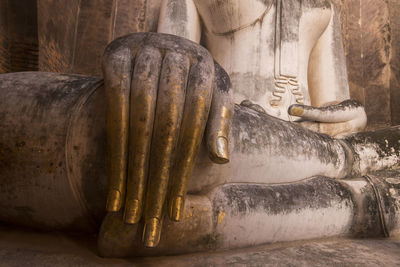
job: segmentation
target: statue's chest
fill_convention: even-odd
[[[309,11],[313,9],[330,8],[330,4],[328,0],[194,0],[196,6],[208,31],[213,33],[220,34],[232,32],[248,27],[262,20],[268,16],[276,16],[276,13],[284,19],[286,24],[282,26],[292,29],[296,26],[298,27],[300,18],[304,11]]]
[[[267,1],[247,0],[232,1],[224,0],[196,0],[198,9],[206,29],[206,45],[214,57],[230,74],[237,102],[248,99],[268,109],[269,114],[287,120],[287,107],[291,104],[309,104],[309,98],[307,82],[308,58],[311,50],[327,26],[331,16],[329,2],[322,0],[271,0]]]

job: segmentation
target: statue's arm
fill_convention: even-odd
[[[350,96],[342,37],[341,26],[339,15],[333,6],[330,21],[327,27],[314,46],[310,54],[308,70],[308,86],[312,107],[301,105],[294,105],[289,108],[289,113],[307,120],[309,120],[301,124],[306,127],[316,131],[329,134],[333,136],[341,136],[363,130],[366,125],[367,119],[365,111],[362,105],[356,101],[350,100]]]
[[[200,18],[195,5],[192,0],[163,0],[161,7],[157,32],[162,33],[171,34],[186,38],[197,43],[201,42],[200,41],[201,35],[201,23]]]
[[[350,98],[345,58],[343,46],[340,19],[338,14],[332,6],[331,19],[326,29],[312,49],[309,60],[308,74],[308,84],[311,101],[313,106],[322,106],[330,103],[343,101]]]

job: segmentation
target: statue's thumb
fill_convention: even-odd
[[[233,117],[234,109],[230,79],[228,75],[220,65],[215,62],[215,74],[213,96],[209,118],[207,123],[206,140],[210,158],[214,163],[223,164],[229,162],[229,136]]]

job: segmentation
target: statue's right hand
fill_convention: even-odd
[[[195,43],[176,36],[152,33],[141,33],[122,37],[114,41],[107,47],[103,60],[103,70],[108,101],[107,122],[109,173],[109,188],[106,208],[108,212],[124,211],[124,223],[135,224],[144,216],[145,227],[143,236],[145,247],[155,247],[159,241],[165,203],[168,197],[169,217],[177,222],[181,219],[187,182],[192,172],[197,152],[207,126],[207,142],[211,158],[215,163],[225,163],[229,161],[228,152],[228,140],[233,111],[233,105],[229,92],[230,84],[228,76],[218,65],[214,65],[213,59],[206,49]]]
[[[304,105],[296,104],[289,106],[288,112],[290,115],[297,116],[305,120],[299,123],[303,127],[317,132],[327,134],[337,138],[343,138],[343,137],[365,129],[367,122],[367,116],[364,108],[361,103],[355,100],[346,100],[337,104],[333,104],[322,107],[315,107]]]

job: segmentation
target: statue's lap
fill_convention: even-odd
[[[110,245],[115,248],[114,253],[123,253],[123,245],[130,249],[134,247],[137,253],[170,253],[187,252],[208,249],[241,247],[271,242],[354,234],[355,221],[366,226],[358,232],[375,233],[381,231],[369,226],[378,219],[370,214],[362,220],[355,210],[361,207],[354,195],[373,200],[373,192],[370,181],[363,179],[345,182],[315,175],[322,174],[333,177],[349,175],[356,160],[349,161],[345,145],[330,137],[305,130],[294,124],[282,121],[240,106],[236,106],[232,133],[231,162],[225,166],[213,166],[205,151],[200,153],[191,181],[190,191],[186,201],[183,222],[176,223],[165,219],[163,234],[159,248],[149,251],[145,250],[140,243],[140,227],[121,224],[119,214],[110,215],[108,220],[117,226],[112,235],[100,234],[103,254],[111,253]],[[9,222],[37,227],[94,229],[90,222],[99,223],[103,215],[106,179],[105,170],[105,119],[103,91],[100,79],[44,73],[14,73],[0,76],[0,97],[9,99],[1,108],[0,113],[3,117],[1,142],[3,151],[13,152],[7,157],[2,157],[2,166],[24,166],[23,170],[16,168],[3,168],[0,176],[1,219]],[[378,149],[381,144],[375,144],[377,153],[385,158],[397,156],[395,137],[399,132],[396,127],[376,134],[379,138],[392,137]],[[357,144],[373,143],[374,132],[347,139],[348,145],[357,148]],[[388,227],[394,232],[397,228],[399,215],[389,213]],[[377,189],[385,193],[386,188],[375,181]],[[376,208],[378,202],[370,201],[370,206]],[[390,192],[397,192],[397,187],[391,186]],[[23,118],[14,119],[25,110]],[[365,156],[358,150],[358,158]],[[25,128],[28,120],[31,130]],[[391,179],[398,180],[396,172]],[[46,97],[52,101],[40,101]],[[329,172],[321,173],[322,168]]]

